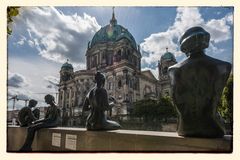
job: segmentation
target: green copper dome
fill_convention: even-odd
[[[73,70],[73,68],[72,64],[68,63],[68,61],[62,65],[61,70]]]
[[[110,19],[110,24],[104,27],[103,27],[96,33],[92,39],[91,43],[91,47],[92,47],[97,44],[105,43],[110,42],[116,42],[122,39],[128,39],[132,46],[136,49],[137,49],[137,46],[134,38],[128,30],[122,26],[117,24],[117,20],[115,18],[114,11],[113,13],[111,21]]]
[[[171,60],[176,61],[175,56],[174,57],[173,53],[166,51],[166,53],[165,53],[161,56],[161,60]]]

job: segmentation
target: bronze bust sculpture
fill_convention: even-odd
[[[227,62],[221,61],[208,56],[204,53],[204,49],[209,47],[210,34],[201,27],[194,27],[187,30],[180,39],[181,51],[187,55],[187,59],[169,68],[169,73],[171,81],[171,85],[173,90],[173,99],[179,113],[179,117],[178,134],[182,136],[201,137],[222,137],[226,131],[220,121],[217,111],[217,106],[221,96],[223,89],[228,78],[231,70],[231,64]]]
[[[113,121],[107,120],[106,116],[104,112],[109,109],[112,104],[109,104],[108,99],[108,95],[106,90],[104,87],[105,80],[105,76],[102,73],[98,72],[97,72],[95,76],[95,78],[96,86],[90,90],[90,91],[87,95],[84,104],[84,110],[90,110],[90,113],[87,118],[86,126],[87,130],[115,130],[121,128],[121,127],[118,123]]]

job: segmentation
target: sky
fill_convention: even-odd
[[[59,89],[55,86],[59,83],[59,73],[61,66],[68,59],[73,65],[75,71],[86,68],[86,63],[85,54],[88,43],[99,29],[109,24],[112,14],[112,7],[21,7],[20,14],[16,17],[11,25],[13,32],[8,38],[8,98],[18,94],[18,98],[27,99],[35,99],[39,101],[38,106],[45,106],[43,100],[45,95],[49,93],[55,95]],[[233,61],[233,8],[229,7],[115,7],[115,16],[119,24],[128,29],[135,39],[137,44],[140,45],[140,49],[142,56],[141,64],[142,70],[151,70],[154,75],[158,78],[157,62],[167,49],[175,55],[178,62],[182,61],[187,57],[179,50],[179,40],[182,34],[189,28],[195,26],[200,26],[210,33],[211,37],[209,47],[206,51],[206,54],[212,57],[232,63]],[[20,108],[24,105],[24,101],[18,101],[15,107]],[[13,109],[12,100],[8,100],[8,109]]]

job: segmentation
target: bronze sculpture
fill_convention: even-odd
[[[201,27],[194,27],[187,30],[180,39],[181,51],[187,55],[187,59],[169,68],[169,73],[171,81],[173,92],[173,99],[179,113],[179,117],[178,134],[182,136],[201,137],[222,137],[226,131],[220,121],[217,111],[217,106],[225,84],[229,76],[231,69],[231,64],[227,62],[221,61],[208,56],[204,53],[204,49],[209,47],[210,34]]]
[[[38,102],[36,100],[32,99],[29,102],[28,106],[22,108],[18,113],[18,120],[20,124],[21,127],[26,127],[32,124],[32,122],[38,119],[39,119],[39,109],[36,109],[32,111],[31,109],[35,107],[36,106]]]
[[[90,110],[90,113],[87,118],[86,126],[87,130],[113,130],[121,128],[121,127],[118,123],[113,121],[107,120],[106,116],[104,112],[110,108],[113,104],[109,104],[108,99],[108,95],[106,90],[104,87],[105,80],[105,76],[102,73],[98,72],[97,72],[95,76],[95,78],[96,86],[90,90],[90,91],[87,95],[84,104],[84,111],[86,110]]]
[[[32,125],[28,128],[28,133],[26,138],[25,141],[24,145],[21,147],[20,151],[26,152],[28,151],[32,151],[32,148],[31,148],[34,137],[36,131],[40,129],[45,128],[55,127],[59,125],[60,119],[60,111],[56,105],[54,101],[54,97],[53,96],[48,94],[48,95],[45,96],[45,102],[50,105],[47,110],[46,115],[45,113],[45,118],[34,121]]]

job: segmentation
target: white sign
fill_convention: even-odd
[[[77,142],[77,135],[66,134],[65,147],[66,149],[75,150],[76,150]]]
[[[59,133],[52,133],[52,146],[60,147],[61,145],[61,134]]]

